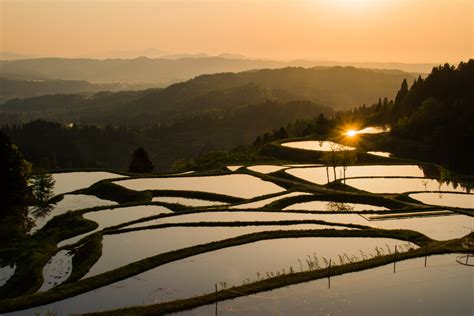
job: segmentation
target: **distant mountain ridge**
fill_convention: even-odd
[[[0,103],[16,98],[27,98],[55,94],[91,94],[103,91],[139,90],[142,90],[150,88],[156,88],[158,84],[134,84],[112,83],[93,83],[81,80],[44,80],[40,79],[30,80],[13,79],[0,77]]]
[[[82,80],[97,83],[112,83],[116,82],[127,83],[157,83],[164,85],[175,82],[187,80],[203,74],[211,74],[225,72],[239,72],[257,69],[273,69],[289,67],[301,67],[310,68],[320,66],[328,67],[337,66],[352,66],[364,68],[385,68],[389,71],[398,70],[416,73],[429,73],[435,64],[372,63],[346,63],[326,61],[297,60],[288,62],[271,60],[253,59],[226,54],[215,57],[210,57],[198,55],[194,56],[180,55],[170,55],[166,58],[153,58],[141,57],[133,59],[108,59],[102,60],[81,58],[83,59],[50,58],[11,60],[0,61],[0,76],[4,77],[11,76],[20,76],[33,79],[37,78],[69,80]]]

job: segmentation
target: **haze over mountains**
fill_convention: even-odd
[[[101,91],[141,90],[156,87],[156,84],[138,84],[116,83],[93,83],[81,80],[24,80],[22,76],[17,76],[19,79],[10,79],[0,78],[0,103],[16,98],[23,98],[34,97],[53,94],[78,94],[89,95]]]
[[[20,77],[24,79],[48,79],[81,80],[104,83],[118,82],[125,83],[153,83],[163,86],[172,83],[189,79],[202,74],[210,74],[224,72],[240,72],[254,69],[294,67],[302,67],[309,68],[319,66],[345,66],[350,65],[362,68],[394,69],[416,73],[428,73],[434,65],[430,64],[377,63],[345,63],[329,61],[318,61],[304,60],[286,61],[255,59],[246,58],[228,54],[213,57],[203,56],[199,55],[174,55],[167,58],[158,58],[152,59],[145,57],[141,57],[133,59],[79,59],[51,58],[8,60],[0,61],[0,77],[16,79]]]
[[[106,84],[93,84],[82,81],[13,81],[4,80],[10,91],[21,93],[47,92],[49,87],[67,89],[89,90],[88,93],[53,94],[10,100],[0,105],[0,124],[24,124],[16,135],[14,130],[4,130],[24,147],[28,156],[46,167],[101,166],[124,167],[131,152],[138,146],[146,146],[158,170],[168,170],[173,162],[181,158],[191,158],[211,150],[228,150],[239,145],[251,143],[257,136],[298,120],[314,118],[322,113],[328,116],[333,116],[336,110],[344,110],[367,104],[371,104],[381,97],[393,98],[405,78],[411,83],[416,77],[412,74],[396,70],[359,69],[352,67],[325,67],[303,68],[287,67],[289,68],[252,70],[236,73],[221,73],[201,75],[184,82],[173,84],[168,87],[134,91],[108,91],[94,93],[94,89],[105,88],[113,90],[125,85],[124,83]],[[50,75],[54,72],[58,75],[69,73],[62,68],[33,68],[34,60],[18,62],[24,66],[22,76],[33,73],[38,76]],[[44,160],[45,145],[37,146],[29,141],[39,137],[51,144],[47,150],[56,154]],[[102,71],[142,74],[132,67],[133,71],[102,67]],[[44,120],[61,124],[34,122],[30,123],[35,120]],[[79,62],[74,69],[78,74],[81,69]],[[72,65],[66,60],[59,60],[67,65]],[[56,148],[69,148],[57,152]],[[146,58],[145,63],[155,61]],[[65,127],[72,123],[74,128]],[[124,60],[109,61],[120,63]],[[188,63],[194,59],[185,59]],[[91,67],[89,75],[93,75]],[[18,74],[20,68],[15,68]],[[83,73],[87,73],[85,66]],[[54,63],[58,60],[49,60]]]
[[[329,68],[292,68],[256,70],[238,73],[224,73],[209,75],[202,75],[188,81],[172,85],[164,89],[153,89],[141,91],[125,91],[114,93],[99,93],[92,96],[84,96],[75,94],[67,95],[53,95],[9,101],[0,106],[1,123],[24,122],[40,118],[68,123],[128,125],[147,125],[170,121],[182,117],[207,114],[218,115],[248,105],[262,103],[268,100],[286,102],[298,100],[307,100],[317,105],[339,110],[345,110],[364,104],[371,104],[381,97],[393,98],[404,78],[411,82],[415,79],[414,75],[398,71],[390,71],[359,69],[351,67],[331,67]]]

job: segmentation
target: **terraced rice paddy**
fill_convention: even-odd
[[[468,190],[464,188],[451,183],[444,183],[437,180],[430,179],[402,178],[360,178],[358,179],[347,179],[344,183],[357,189],[367,191],[373,193],[399,193],[419,191],[438,191],[459,192],[464,193]]]
[[[268,165],[255,165],[257,166],[252,166],[248,167],[249,170],[257,172],[266,174],[275,172],[286,168],[284,166]]]
[[[369,166],[351,166],[347,167],[345,172],[346,178],[365,177],[423,177],[424,173],[420,167],[416,165],[392,165],[388,166],[382,165],[371,165]],[[334,172],[333,168],[319,167],[314,168],[299,168],[284,170],[289,174],[298,178],[317,184],[325,184],[334,181]],[[343,177],[344,173],[343,167],[335,167],[336,178],[340,179]],[[358,186],[360,182],[363,182],[362,179],[346,179],[347,184],[354,183]],[[403,182],[394,180],[393,182],[398,183]],[[372,182],[375,183],[378,179]]]
[[[333,212],[336,211],[346,211],[350,212],[354,211],[373,210],[389,210],[384,207],[365,204],[353,203],[334,202],[322,201],[313,201],[309,202],[296,203],[283,209],[285,210],[294,210],[323,211]]]
[[[14,265],[6,265],[0,267],[0,286],[2,286],[7,283],[8,280],[14,275],[16,268],[16,266]]]
[[[264,292],[218,303],[217,308],[218,314],[234,313],[238,315],[291,315],[295,310],[304,315],[311,315],[316,311],[321,314],[356,315],[470,315],[472,311],[472,268],[461,265],[456,262],[457,254],[440,256],[432,256],[427,258],[427,267],[424,266],[424,258],[413,259],[397,263],[396,274],[391,265],[355,273],[348,274],[331,278],[331,286],[329,290],[327,280],[318,280],[286,287],[268,292]],[[205,306],[186,313],[190,315],[209,315],[216,311],[214,306]]]
[[[192,177],[160,178],[149,178],[125,180],[114,182],[131,190],[143,191],[144,190],[171,190],[194,191],[210,192],[220,194],[244,198],[250,198],[262,195],[280,192],[284,191],[284,189],[272,183],[249,175],[241,174],[235,174],[231,175],[212,176]]]
[[[224,205],[228,204],[224,202],[212,201],[205,200],[199,199],[195,199],[179,197],[156,197],[151,200],[154,202],[161,202],[175,204],[180,204],[185,206],[194,207],[203,207],[210,206]]]
[[[121,175],[108,172],[99,172],[79,172],[57,173],[53,174],[53,178],[55,182],[54,190],[54,194],[57,195],[74,191],[80,189],[86,188],[99,181],[106,179],[125,177]]]
[[[235,313],[248,315],[306,313],[390,313],[392,298],[409,314],[427,308],[434,314],[447,312],[446,303],[453,311],[466,312],[471,305],[472,295],[468,293],[472,269],[455,263],[457,254],[428,257],[428,267],[421,266],[425,254],[435,254],[441,242],[460,244],[474,229],[473,217],[468,213],[472,207],[472,194],[457,194],[448,192],[464,192],[463,187],[424,178],[423,169],[416,165],[363,165],[347,167],[344,191],[321,186],[328,182],[327,168],[310,164],[260,165],[242,167],[237,173],[197,176],[183,175],[112,180],[116,184],[133,191],[155,190],[153,200],[117,207],[115,202],[99,199],[94,196],[66,194],[50,215],[43,219],[42,226],[53,217],[76,216],[76,226],[84,225],[84,219],[97,223],[98,227],[86,229],[59,241],[60,250],[50,247],[50,253],[38,272],[45,278],[30,290],[36,293],[33,300],[26,294],[16,301],[0,300],[0,312],[8,311],[15,315],[27,315],[51,311],[59,315],[103,311],[132,306],[151,306],[180,299],[187,302],[180,305],[186,316],[215,313],[215,294],[204,304],[199,300],[218,289],[217,308],[219,314]],[[57,192],[67,192],[86,187],[107,177],[116,178],[115,173],[65,173],[59,177]],[[0,268],[0,290],[14,281],[21,262],[13,262]],[[329,261],[343,274],[331,277],[331,289],[327,288],[327,272]],[[87,261],[88,256],[74,257],[75,253],[87,246],[87,252],[98,256],[93,262]],[[307,182],[267,174],[286,168],[285,172]],[[226,300],[234,285],[239,292],[237,299]],[[77,281],[61,285],[74,273]],[[392,270],[393,261],[400,257],[403,261],[396,263],[396,274]],[[157,194],[172,189],[172,196]],[[452,247],[445,251],[452,253],[462,248]],[[360,265],[364,266],[363,271],[351,273]],[[74,174],[79,177],[78,183],[71,183]],[[350,187],[370,192],[366,194],[354,191]],[[445,304],[438,303],[439,297],[446,297]],[[330,167],[330,182],[336,180]],[[336,168],[336,176],[339,181],[341,168]],[[247,292],[256,286],[258,294]],[[57,227],[59,231],[77,227]],[[98,248],[91,240],[96,240],[102,247]],[[396,194],[410,192],[409,197]],[[367,304],[369,298],[377,304]],[[86,208],[102,206],[91,211]],[[51,304],[50,295],[56,297]],[[449,289],[458,295],[450,295]]]
[[[474,194],[464,194],[442,193],[413,193],[409,196],[425,204],[442,206],[463,208],[467,208],[474,209]]]
[[[350,257],[370,256],[376,254],[375,247],[383,247],[384,251],[394,251],[396,245],[400,251],[406,251],[411,247],[417,247],[409,243],[388,239],[377,239],[355,238],[346,239],[334,238],[303,238],[296,240],[288,239],[268,240],[236,247],[221,249],[215,252],[196,256],[154,269],[125,280],[120,281],[97,290],[50,305],[51,309],[66,311],[70,313],[82,313],[132,305],[151,304],[158,302],[165,302],[205,293],[213,289],[215,284],[228,287],[235,285],[240,285],[243,281],[263,279],[284,272],[308,270],[308,257],[313,262],[317,261],[322,266],[327,259],[338,263],[340,252]],[[253,260],[245,260],[250,256]],[[239,261],[239,265],[234,264]]]
[[[66,194],[61,201],[54,205],[51,212],[42,217],[34,219],[34,226],[30,233],[33,233],[40,229],[50,220],[54,217],[65,213],[71,211],[89,208],[99,206],[116,205],[117,203],[112,201],[100,199],[94,196],[85,195],[81,194],[76,195],[70,194]]]
[[[355,148],[328,141],[298,141],[296,142],[292,142],[282,143],[281,145],[284,147],[307,150],[318,151],[335,151],[352,150]]]
[[[274,197],[256,201],[254,202],[245,203],[233,206],[230,208],[239,209],[243,209],[260,208],[270,204],[273,202],[286,198],[296,196],[306,195],[310,193],[300,192],[293,192],[287,194],[279,195]]]

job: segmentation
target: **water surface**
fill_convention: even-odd
[[[384,157],[390,157],[392,154],[389,152],[372,151],[370,151],[367,153],[374,155]]]
[[[347,229],[343,227],[332,227],[323,225],[307,224],[302,225],[274,226],[225,227],[176,227],[160,229],[137,231],[130,232],[117,235],[105,235],[103,241],[103,252],[101,257],[85,277],[96,275],[154,255],[170,251],[238,236],[263,231],[286,230],[319,229]]]
[[[233,172],[242,167],[242,165],[231,165],[226,167],[228,168],[228,169]]]
[[[422,217],[412,218],[375,220],[370,221],[368,225],[379,228],[386,229],[405,229],[417,231],[424,234],[429,237],[436,240],[448,240],[463,237],[473,231],[474,227],[474,218],[464,215],[445,215],[447,216]]]
[[[327,280],[323,279],[290,286],[218,303],[218,314],[245,315],[395,315],[472,315],[474,310],[473,269],[459,264],[455,261],[457,254],[428,257],[427,267],[424,267],[424,258],[417,258],[397,263],[396,273],[393,273],[393,265],[388,265],[369,270],[332,277],[330,290]],[[215,305],[209,305],[176,315],[210,315],[214,313]]]
[[[93,231],[76,236],[60,242],[57,247],[73,244],[86,236],[105,228],[140,219],[144,217],[152,216],[165,213],[170,213],[171,211],[163,206],[145,205],[138,205],[140,206],[135,206],[111,209],[107,209],[99,211],[84,213],[83,218],[91,220],[98,224],[98,227]]]
[[[0,266],[0,287],[6,284],[9,279],[14,275],[16,269],[16,265],[11,266],[9,265],[5,266]]]
[[[141,191],[146,190],[172,190],[199,191],[208,192],[246,198],[251,198],[263,195],[285,191],[284,189],[268,181],[264,181],[259,178],[243,174],[233,174],[231,175],[215,176],[163,178],[151,178],[133,179],[114,182],[129,189]]]
[[[347,203],[326,201],[311,201],[309,202],[296,203],[283,209],[286,210],[298,210],[321,211],[352,211],[375,210],[390,210],[384,207],[371,205],[367,204],[351,203]]]
[[[419,201],[426,204],[433,205],[453,207],[466,208],[474,208],[474,194],[466,194],[444,193],[414,193],[409,196]]]
[[[419,177],[423,177],[424,175],[423,171],[418,165],[370,165],[366,166],[349,166],[346,170],[346,178],[357,177],[385,177],[396,176]],[[301,168],[284,170],[289,174],[304,180],[318,184],[324,184],[328,183],[328,174],[329,176],[329,182],[334,181],[334,172],[332,167],[327,168],[325,167],[317,167],[313,168]],[[342,179],[344,174],[343,171],[343,167],[336,167],[336,175],[338,179]]]
[[[255,166],[250,166],[246,168],[252,171],[266,174],[278,171],[286,168],[285,166],[271,165],[253,165]]]
[[[59,250],[56,254],[52,256],[48,262],[43,268],[43,275],[44,281],[38,292],[42,292],[50,289],[62,283],[68,279],[72,272],[72,261],[73,255],[70,251],[66,250]]]
[[[233,206],[229,207],[233,209],[260,208],[272,203],[272,202],[286,198],[296,196],[307,195],[311,193],[299,192],[293,192],[291,193],[285,194],[274,197],[261,200],[253,202],[246,203]]]
[[[351,150],[355,149],[355,148],[336,143],[329,141],[298,141],[296,142],[292,142],[282,143],[281,146],[298,149],[310,150],[315,151],[338,151]]]
[[[228,203],[222,202],[197,199],[178,197],[156,197],[152,199],[152,201],[157,202],[162,202],[176,204],[180,204],[185,206],[194,207],[216,206],[217,205],[225,205]]]
[[[106,200],[98,198],[94,196],[86,195],[80,195],[68,194],[63,196],[63,199],[53,206],[52,210],[47,214],[43,217],[39,217],[34,219],[35,226],[31,229],[30,233],[33,233],[40,229],[50,220],[54,217],[65,213],[70,211],[100,206],[112,205],[116,205],[117,203],[113,201]]]
[[[375,253],[375,247],[379,247],[387,251],[387,246],[392,252],[397,244],[398,249],[404,251],[411,247],[417,247],[405,242],[391,239],[377,238],[298,238],[296,239],[282,239],[261,241],[236,247],[227,248],[191,257],[164,265],[127,279],[75,297],[40,308],[35,310],[44,310],[48,307],[59,311],[71,313],[80,313],[118,308],[133,305],[145,305],[182,298],[186,298],[201,294],[213,292],[215,283],[220,287],[226,283],[228,287],[241,284],[248,279],[252,281],[266,277],[266,273],[289,272],[291,266],[294,271],[309,270],[306,261],[308,254],[313,260],[315,253],[321,267],[324,267],[323,257],[338,262],[338,255],[356,256],[361,257],[361,249],[365,256]],[[252,260],[247,259],[252,256]]]
[[[399,178],[368,178],[364,179],[346,179],[346,184],[358,189],[374,193],[400,193],[416,191],[439,191],[466,192],[466,190],[459,186],[449,183],[440,183],[439,181],[432,179]]]
[[[55,195],[61,194],[73,191],[80,189],[86,188],[99,181],[106,179],[117,178],[124,177],[124,176],[117,174],[106,172],[96,171],[98,172],[78,172],[60,173],[56,173],[52,174],[55,181],[54,190]]]
[[[370,222],[357,214],[313,214],[307,213],[281,212],[277,211],[271,212],[234,211],[224,212],[215,211],[217,212],[201,212],[157,219],[152,220],[127,226],[127,228],[138,227],[168,223],[199,222],[237,222],[254,221],[258,222],[265,221],[300,220],[320,220],[330,222],[346,224],[350,223],[368,225]]]

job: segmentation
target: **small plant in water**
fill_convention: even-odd
[[[329,261],[324,257],[322,257],[323,262],[324,261],[326,269],[328,267],[329,263]]]
[[[299,258],[298,260],[298,264],[299,262],[301,272],[303,272],[303,267],[302,262]]]

